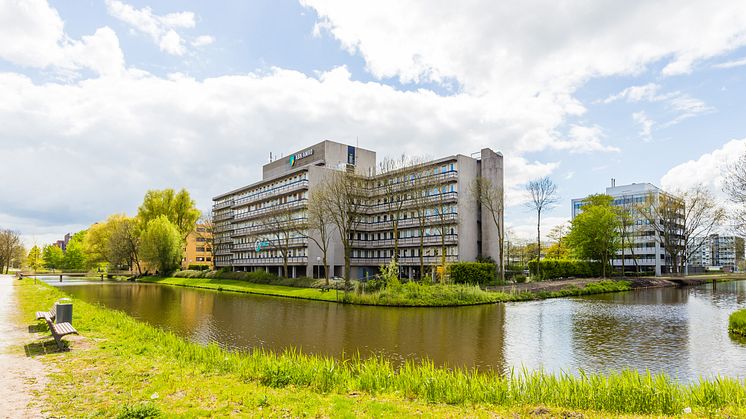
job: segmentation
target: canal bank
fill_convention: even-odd
[[[189,342],[173,334],[137,321],[121,312],[86,303],[75,298],[74,324],[85,340],[72,342],[70,351],[45,359],[60,369],[49,378],[57,384],[46,389],[48,410],[56,415],[80,416],[84,414],[115,415],[127,409],[154,409],[166,415],[199,415],[334,416],[339,415],[405,417],[423,414],[427,416],[450,416],[539,415],[561,417],[602,417],[630,415],[679,415],[687,409],[697,416],[716,414],[736,416],[746,414],[746,387],[742,381],[727,378],[685,385],[663,375],[650,375],[629,371],[623,373],[572,375],[550,375],[539,372],[518,373],[512,377],[461,369],[442,370],[429,363],[408,363],[399,370],[381,358],[338,361],[327,357],[302,355],[297,352],[275,353],[261,350],[241,353],[226,351],[213,344],[204,346]],[[44,284],[34,285],[31,279],[16,283],[19,296],[18,308],[28,323],[33,324],[33,312],[67,294]]]

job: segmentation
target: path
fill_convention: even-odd
[[[8,275],[0,275],[0,418],[33,418],[44,417],[38,405],[38,397],[34,396],[35,391],[43,391],[47,381],[44,365],[37,359],[25,356],[24,345],[32,341],[33,337],[29,334],[27,326],[17,324],[16,311],[17,305],[13,283],[15,279]]]

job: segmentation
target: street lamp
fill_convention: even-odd
[[[321,258],[320,256],[317,256],[316,259],[317,264],[316,262],[317,279],[320,278],[320,270],[319,266]]]

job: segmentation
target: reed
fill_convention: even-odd
[[[746,336],[746,309],[741,309],[731,314],[729,318],[729,331],[732,333],[744,336]]]

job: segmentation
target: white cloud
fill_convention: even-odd
[[[149,36],[162,52],[179,56],[184,55],[187,51],[185,40],[175,29],[190,29],[196,26],[195,14],[191,11],[171,13],[162,16],[154,14],[150,6],[139,9],[118,0],[106,0],[107,9],[109,14],[127,24],[138,31]],[[197,36],[192,42],[192,46],[204,46],[213,42],[214,38],[208,35]]]
[[[602,144],[601,141],[605,136],[601,127],[597,125],[587,126],[572,124],[570,127],[567,139],[554,142],[552,146],[557,149],[570,151],[572,153],[603,152],[620,152],[619,148]]]
[[[84,36],[79,40],[70,39],[64,32],[64,24],[58,13],[43,0],[29,0],[27,1],[7,1],[0,4],[0,54],[0,58],[22,67],[50,68],[62,73],[68,73],[87,68],[101,75],[118,75],[124,68],[124,58],[116,34],[108,27],[99,28],[93,35]]]
[[[661,87],[659,84],[653,83],[649,83],[641,86],[631,86],[624,89],[618,93],[608,97],[601,102],[606,104],[621,100],[625,100],[628,102],[651,101],[650,102],[662,100],[666,98],[665,96],[659,96],[658,93]]]
[[[726,143],[721,147],[703,155],[695,160],[690,160],[684,163],[678,165],[669,170],[661,179],[660,183],[663,188],[671,191],[688,189],[698,184],[703,183],[718,195],[722,196],[723,176],[724,169],[730,164],[734,163],[742,155],[746,152],[746,139],[735,139]]]
[[[712,66],[715,68],[727,69],[736,67],[745,66],[746,64],[746,57],[736,60],[728,61],[721,63],[719,63]]]
[[[652,128],[655,123],[652,119],[650,119],[644,111],[641,111],[632,113],[632,118],[634,122],[638,124],[640,128],[639,134],[642,139],[646,142],[652,140]]]

